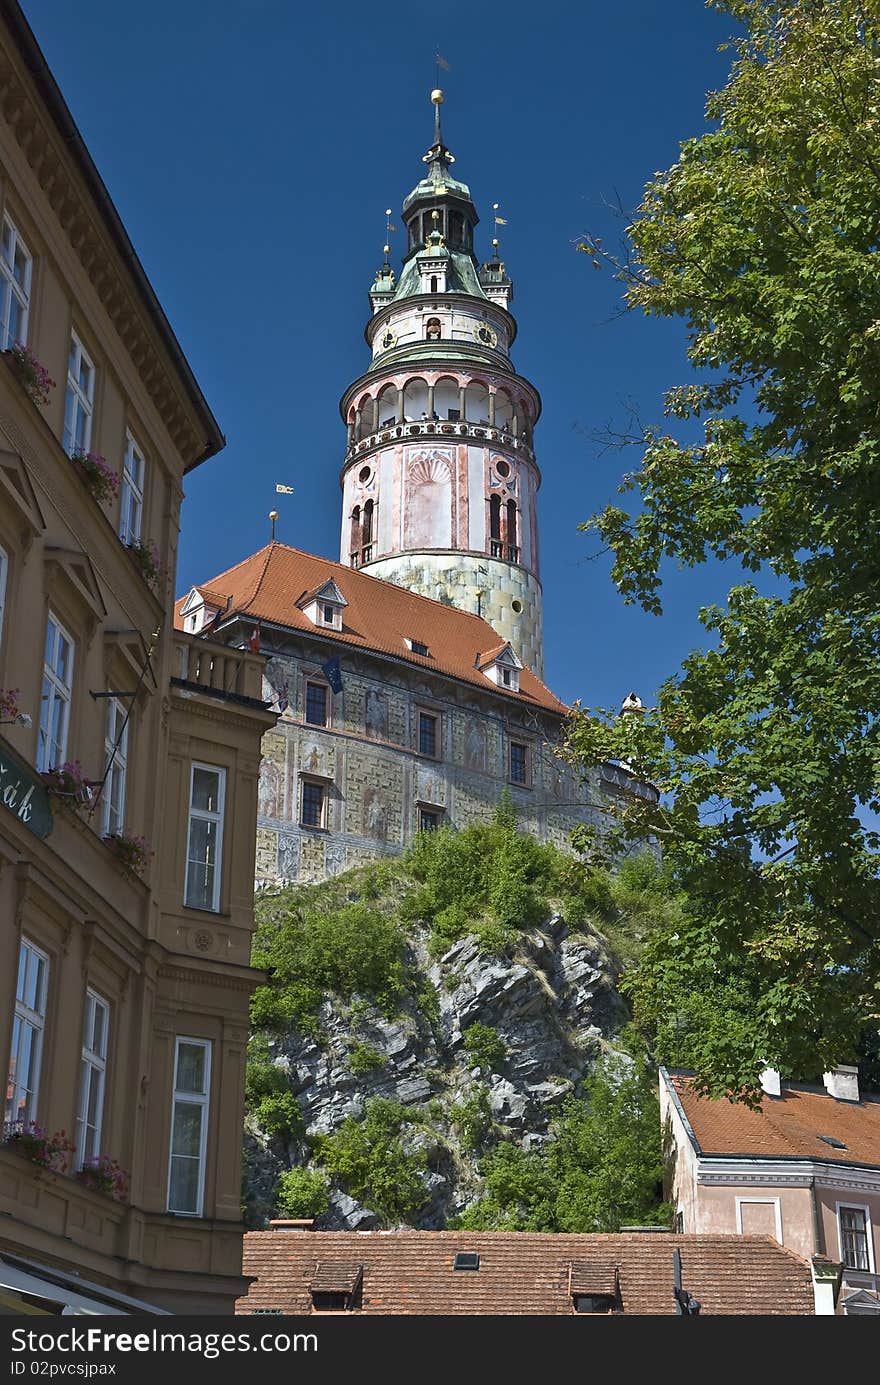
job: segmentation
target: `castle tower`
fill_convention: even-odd
[[[539,570],[536,500],[541,478],[533,450],[533,431],[542,407],[537,390],[516,372],[509,355],[517,325],[508,308],[514,292],[494,240],[492,257],[480,267],[473,248],[478,217],[467,186],[450,175],[454,158],[443,142],[440,123],[441,90],[430,94],[435,107],[434,142],[424,158],[428,171],[402,204],[408,251],[398,281],[389,261],[389,248],[369,294],[373,311],[364,333],[373,355],[369,370],[348,387],[339,405],[349,434],[341,479],[343,494],[341,561],[403,587],[484,617],[539,677],[543,677],[542,598]]]

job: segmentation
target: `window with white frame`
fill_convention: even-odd
[[[2,643],[6,597],[8,578],[9,562],[7,553],[0,547],[0,643]]]
[[[54,615],[50,612],[47,625],[41,700],[40,724],[37,754],[37,769],[42,772],[61,766],[66,757],[72,685],[74,650],[73,640]]]
[[[167,1203],[169,1212],[200,1217],[203,1211],[206,1153],[208,1127],[211,1057],[211,1042],[204,1040],[180,1037],[176,1038]]]
[[[19,948],[17,982],[5,1110],[5,1124],[24,1123],[35,1120],[37,1107],[47,995],[49,967],[48,957],[29,940],[22,939]]]
[[[124,824],[126,775],[127,769],[129,725],[127,721],[127,709],[119,698],[111,697],[107,701],[107,719],[104,744],[106,776],[102,793],[102,835],[112,835],[121,832]]]
[[[871,1248],[869,1244],[869,1229],[867,1209],[863,1207],[838,1205],[840,1247],[841,1257],[846,1268],[870,1272],[872,1268]]]
[[[184,903],[188,906],[214,911],[219,909],[225,782],[225,769],[193,762],[191,773],[190,800],[188,831],[187,864]]]
[[[130,433],[126,433],[126,441],[123,463],[121,490],[121,503],[119,536],[123,543],[128,544],[140,538],[142,532],[146,461],[143,453],[134,440]]]
[[[33,260],[9,216],[4,214],[0,239],[0,350],[6,350],[18,343],[26,345]]]
[[[86,996],[81,1064],[81,1078],[76,1130],[76,1166],[80,1168],[100,1155],[109,1026],[109,1003],[93,991],[87,988]]]
[[[94,366],[76,335],[72,332],[68,368],[63,439],[63,446],[68,455],[88,452],[90,446],[95,377]]]

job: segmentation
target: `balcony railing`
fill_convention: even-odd
[[[378,429],[349,445],[346,461],[384,443],[403,438],[423,436],[458,437],[480,439],[499,443],[534,460],[533,449],[523,436],[514,434],[505,426],[491,426],[483,422],[440,420],[422,420],[380,425]]]
[[[264,662],[261,656],[246,649],[239,649],[205,640],[198,636],[175,632],[172,660],[172,676],[188,683],[218,692],[262,700],[262,678]]]

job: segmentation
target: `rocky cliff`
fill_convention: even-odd
[[[366,1228],[404,1222],[429,1229],[445,1226],[480,1196],[479,1158],[501,1139],[531,1150],[548,1139],[548,1126],[567,1095],[576,1094],[591,1064],[626,1020],[626,1008],[616,990],[617,964],[606,940],[589,919],[581,899],[579,910],[549,901],[538,920],[518,929],[508,918],[504,947],[490,946],[478,927],[442,950],[429,920],[409,917],[401,926],[402,972],[407,978],[393,1003],[350,989],[344,995],[325,989],[306,1021],[284,1028],[266,1023],[254,1042],[262,1045],[263,1089],[272,1084],[293,1113],[286,1129],[261,1127],[261,1105],[252,1099],[246,1138],[246,1200],[248,1223],[257,1227],[278,1213],[278,1177],[292,1166],[325,1171],[329,1201],[315,1224],[325,1229]],[[383,1198],[332,1143],[340,1131],[357,1133],[366,1159],[370,1138],[396,1145],[402,1171],[418,1180],[407,1211],[393,1196]],[[404,873],[384,880],[379,899],[370,869],[334,881],[330,908],[372,896],[374,908],[389,917],[413,885]],[[308,892],[303,887],[263,900],[276,939],[284,938],[285,918],[301,911]],[[382,1115],[382,1127],[363,1123],[372,1110]],[[292,1206],[287,1214],[307,1214],[310,1208]]]

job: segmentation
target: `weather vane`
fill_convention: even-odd
[[[494,225],[496,229],[496,235],[493,237],[492,244],[494,255],[496,259],[500,259],[499,240],[497,234],[497,227],[507,225],[507,219],[498,215],[499,202],[493,203]]]
[[[385,211],[386,221],[386,242],[383,248],[385,259],[385,267],[390,268],[390,240],[391,234],[395,232],[397,228],[391,221],[392,209],[388,207]]]

